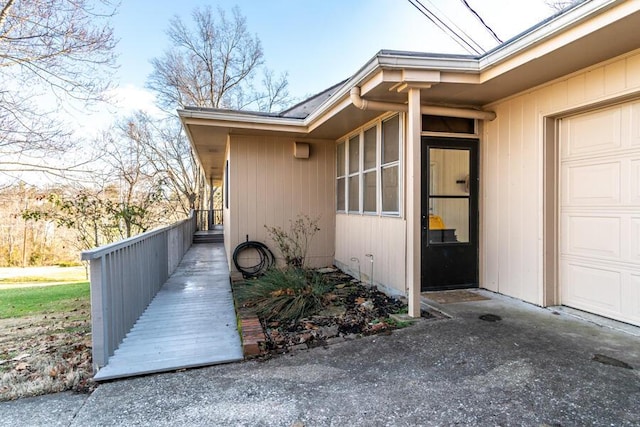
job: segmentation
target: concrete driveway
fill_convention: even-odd
[[[481,291],[489,300],[450,304],[439,306],[453,318],[433,321],[422,320],[416,325],[385,336],[368,337],[284,356],[263,362],[254,361],[138,378],[103,384],[89,397],[67,393],[0,404],[0,425],[149,426],[195,425],[200,426],[311,426],[528,425],[535,426],[640,425],[640,340],[638,328],[628,328],[628,333],[576,318],[565,312],[542,309],[502,296]],[[503,319],[493,322],[479,320],[483,314],[495,314]]]

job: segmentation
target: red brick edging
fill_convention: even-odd
[[[262,352],[261,344],[267,341],[261,324],[257,316],[250,314],[241,314],[240,324],[241,324],[243,353],[245,357],[260,355]]]

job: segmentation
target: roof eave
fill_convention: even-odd
[[[269,116],[230,112],[198,110],[180,109],[177,112],[182,122],[186,125],[193,124],[213,126],[217,125],[226,127],[242,129],[255,129],[301,133],[307,133],[308,129],[303,119],[275,117]]]
[[[349,92],[355,86],[361,86],[384,70],[431,70],[440,72],[481,76],[487,70],[492,70],[486,78],[492,78],[518,65],[517,57],[521,56],[523,61],[528,60],[527,53],[532,49],[578,26],[592,17],[617,5],[624,4],[626,0],[591,0],[577,5],[566,12],[555,16],[480,57],[457,55],[446,55],[410,52],[387,51],[383,50],[379,52],[342,85],[333,95],[322,103],[304,119],[298,119],[245,114],[230,112],[180,110],[179,114],[184,123],[190,120],[207,120],[209,124],[236,128],[274,130],[307,133],[329,119],[336,111],[349,105]],[[460,83],[469,83],[468,79]]]
[[[566,12],[552,17],[546,21],[488,52],[478,59],[478,68],[480,72],[484,71],[499,64],[511,59],[535,46],[544,42],[559,34],[579,25],[591,17],[596,13],[610,8],[620,3],[624,3],[625,0],[601,0],[599,1],[586,1],[577,5]]]

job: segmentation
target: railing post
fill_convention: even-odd
[[[92,335],[92,355],[94,372],[105,365],[109,357],[108,332],[105,330],[109,322],[106,321],[106,311],[107,299],[105,293],[105,282],[103,275],[102,262],[102,258],[97,258],[90,261],[90,289],[91,311]]]

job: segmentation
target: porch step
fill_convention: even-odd
[[[223,230],[208,230],[206,231],[196,231],[193,237],[193,244],[200,243],[223,243],[224,239]]]

